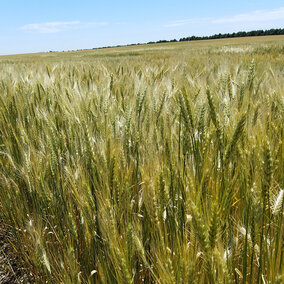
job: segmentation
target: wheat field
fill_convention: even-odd
[[[0,216],[2,224],[9,227],[13,237],[9,240],[22,265],[30,271],[37,283],[283,283],[284,233],[283,227],[284,149],[284,36],[218,40],[137,46],[73,52],[36,54],[0,57]]]

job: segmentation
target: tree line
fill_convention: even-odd
[[[284,35],[284,28],[278,28],[280,29],[259,30],[247,31],[249,32],[242,31],[238,32],[228,33],[220,34],[222,33],[212,35],[210,36],[191,36],[178,39],[180,40],[175,39],[169,40],[165,40],[151,41],[146,43],[147,44],[151,44],[164,43],[189,41],[202,40],[218,39],[225,38],[249,37],[255,36],[259,36],[280,35]],[[134,43],[132,44],[110,46],[96,47],[91,49],[94,49],[92,50],[110,48],[116,47],[131,46],[141,45],[146,44],[144,43]],[[85,49],[79,49],[77,51],[87,50]],[[52,52],[54,51],[49,51]]]
[[[236,32],[232,33],[216,34],[209,36],[192,36],[181,38],[178,40],[175,39],[171,40],[167,40],[151,41],[146,44],[149,44],[162,43],[182,41],[206,40],[213,39],[229,38],[242,37],[263,36],[274,35],[284,35],[284,29],[270,29],[268,30],[255,30],[246,32],[244,31]]]

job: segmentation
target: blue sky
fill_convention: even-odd
[[[37,52],[53,50],[66,50],[83,49],[103,46],[153,41],[164,39],[178,38],[194,35],[207,35],[244,30],[279,28],[284,28],[284,1],[270,0],[240,0],[236,1],[220,0],[207,0],[203,1],[179,0],[172,1],[166,0],[154,0],[132,1],[128,0],[114,1],[107,0],[103,1],[79,0],[24,0],[0,0],[0,54],[8,54]]]

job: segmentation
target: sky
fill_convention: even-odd
[[[201,36],[219,33],[228,33],[240,31],[248,31],[257,29],[284,28],[284,0],[240,0],[236,1],[224,0],[201,0],[197,1],[185,0],[146,0],[140,1],[121,0],[114,1],[78,0],[0,0],[0,55],[24,53],[86,49],[97,47],[147,42],[152,41],[176,39],[193,35]]]

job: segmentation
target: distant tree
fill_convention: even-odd
[[[166,40],[152,41],[146,43],[148,44],[164,43],[173,42],[177,42],[177,41],[181,42],[185,41],[206,40],[213,39],[230,38],[245,37],[254,36],[258,36],[279,35],[284,35],[284,28],[278,28],[280,29],[259,30],[254,30],[246,32],[244,31],[235,32],[231,33],[227,33],[221,34],[221,33],[208,36],[196,36],[194,35],[186,37],[180,38],[179,40],[175,39],[170,40]],[[128,46],[139,45],[142,43],[137,43],[135,44],[128,44]],[[107,46],[105,47],[99,47],[102,48],[110,48],[114,46]],[[119,47],[123,45],[118,45],[115,47]],[[97,48],[92,48],[95,49],[99,49]],[[54,51],[50,51],[48,52],[52,52]]]
[[[179,40],[180,42],[185,41],[201,40],[212,39],[230,38],[241,37],[257,36],[274,35],[284,35],[284,29],[272,29],[268,30],[257,30],[247,31],[249,32],[242,31],[230,33],[220,34],[222,33],[212,35],[210,36],[201,36],[203,37],[197,36],[193,36],[181,38]],[[160,42],[162,41],[157,41]]]

